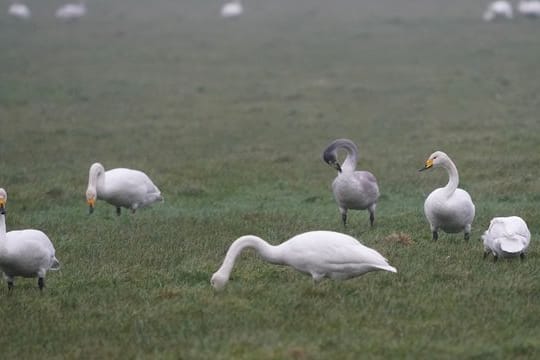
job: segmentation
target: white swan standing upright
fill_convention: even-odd
[[[421,171],[432,168],[441,167],[447,171],[449,176],[449,181],[445,187],[436,189],[426,198],[424,205],[424,211],[431,228],[433,240],[438,240],[438,230],[441,229],[448,233],[455,233],[463,231],[465,240],[470,238],[471,227],[475,214],[475,207],[470,196],[465,190],[458,188],[459,178],[457,168],[448,155],[441,151],[436,151],[426,160],[425,166],[418,171]]]
[[[348,209],[363,210],[367,209],[370,215],[370,223],[372,227],[375,219],[375,211],[379,194],[379,190],[376,178],[371,172],[365,171],[356,171],[358,155],[358,150],[354,142],[348,139],[337,139],[327,146],[323,153],[323,161],[336,169],[338,173],[332,184],[332,188],[334,196],[339,208],[344,226],[346,226],[347,218],[347,213]],[[337,159],[337,153],[339,149],[343,149],[348,153],[345,160],[341,166]]]
[[[224,4],[221,9],[221,16],[225,18],[236,17],[242,15],[244,10],[243,7],[242,2],[239,0],[233,0]]]
[[[8,14],[11,16],[16,17],[20,19],[26,20],[30,18],[31,16],[31,12],[28,6],[22,3],[14,2],[16,3],[11,4],[8,10]]]
[[[312,231],[297,235],[282,244],[275,246],[269,244],[261,238],[251,235],[243,236],[234,241],[228,250],[222,265],[211,277],[211,285],[218,290],[223,288],[228,281],[237,256],[246,248],[254,248],[263,259],[273,264],[286,265],[290,266],[301,272],[312,276],[313,280],[317,282],[325,278],[338,279],[342,280],[356,277],[368,272],[382,270],[397,273],[396,268],[390,266],[385,258],[375,250],[365,246],[349,235],[330,231]]]
[[[101,199],[116,207],[117,214],[120,215],[122,207],[130,209],[134,212],[139,208],[147,206],[159,201],[164,201],[159,190],[145,173],[141,171],[123,168],[117,168],[106,171],[100,163],[95,163],[90,167],[88,184],[86,196],[88,206],[91,214],[94,208],[96,199]]]
[[[501,0],[490,3],[483,14],[483,19],[486,21],[490,21],[501,18],[509,19],[513,19],[513,9],[511,4],[507,1]]]
[[[55,250],[53,245],[47,236],[42,231],[31,229],[6,232],[5,213],[5,208],[7,200],[7,192],[2,188],[0,188],[0,268],[4,273],[8,286],[9,291],[13,288],[15,277],[38,277],[38,286],[41,291],[45,285],[45,275],[48,270],[56,270],[60,268],[60,264],[55,255]]]
[[[491,220],[489,228],[482,236],[484,247],[484,259],[491,251],[496,261],[498,257],[510,257],[519,255],[523,259],[530,242],[531,235],[526,223],[521,217],[514,216],[508,217],[496,217]]]
[[[64,20],[71,20],[83,17],[87,14],[87,8],[85,3],[86,2],[82,1],[77,3],[68,3],[63,5],[57,9],[55,13],[55,17]]]

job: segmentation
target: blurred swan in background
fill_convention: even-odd
[[[447,171],[449,176],[449,181],[445,187],[436,189],[425,199],[424,208],[425,215],[430,225],[434,241],[438,239],[438,230],[441,229],[448,233],[455,233],[464,231],[465,240],[469,240],[472,222],[475,215],[475,207],[470,196],[465,190],[458,188],[459,178],[457,168],[448,155],[441,151],[436,151],[426,160],[425,166],[418,171],[421,171],[432,168],[441,167]]]
[[[31,16],[31,12],[28,6],[22,3],[18,3],[16,2],[12,4],[11,4],[8,10],[8,14],[11,16],[26,20],[30,18]]]
[[[483,19],[486,21],[491,21],[497,19],[513,19],[513,10],[512,5],[507,1],[499,0],[493,2],[488,5],[483,15]]]
[[[496,217],[491,220],[489,228],[482,236],[484,247],[484,259],[491,251],[496,261],[498,257],[509,257],[518,255],[523,259],[530,242],[531,235],[526,223],[521,217],[514,216],[508,217]]]
[[[333,194],[339,208],[344,226],[346,226],[348,209],[361,210],[367,209],[370,215],[370,224],[373,226],[377,201],[379,197],[379,190],[376,178],[371,172],[365,171],[356,171],[358,155],[358,150],[355,144],[349,139],[337,139],[327,146],[323,153],[323,161],[336,169],[338,173],[332,184]],[[340,149],[346,150],[347,155],[342,165],[338,164],[337,153]]]
[[[82,2],[76,3],[70,3],[62,5],[55,13],[56,17],[63,20],[71,20],[83,17],[87,14],[87,9],[85,3],[81,1]]]
[[[312,276],[313,280],[317,282],[325,278],[344,280],[362,275],[368,272],[382,270],[397,273],[396,268],[390,266],[385,258],[375,250],[365,246],[349,235],[330,231],[312,231],[297,235],[282,244],[275,246],[269,244],[261,238],[251,235],[243,236],[234,241],[228,250],[222,265],[211,277],[211,285],[218,290],[222,289],[228,281],[236,259],[245,248],[254,248],[264,260],[273,264],[290,266],[301,272]]]
[[[9,291],[14,287],[14,278],[18,276],[23,277],[38,277],[38,286],[41,291],[45,285],[45,277],[48,270],[56,270],[60,268],[60,264],[55,255],[55,249],[49,238],[41,231],[32,229],[11,231],[6,233],[5,213],[5,209],[7,201],[7,192],[2,188],[0,188],[0,270],[4,272],[4,276],[7,282]]]
[[[223,4],[223,5],[221,9],[221,16],[225,18],[234,17],[236,17],[242,15],[244,10],[242,4],[240,0],[233,0]]]
[[[529,0],[523,1],[524,0],[518,2],[517,8],[517,12],[522,15],[528,17],[532,18],[536,18],[540,17],[540,1],[536,0]]]
[[[86,196],[88,206],[91,214],[94,209],[96,199],[101,199],[116,207],[118,216],[121,212],[121,207],[131,209],[133,213],[139,208],[147,206],[163,199],[159,190],[145,173],[141,171],[123,168],[117,168],[105,171],[103,166],[99,163],[95,163],[90,167],[88,184]]]

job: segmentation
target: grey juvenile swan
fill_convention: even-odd
[[[361,210],[368,210],[370,217],[370,224],[373,226],[377,201],[379,197],[379,190],[376,178],[371,172],[365,171],[356,171],[358,152],[357,146],[350,139],[337,139],[327,146],[323,153],[323,161],[336,169],[338,173],[332,184],[332,188],[334,196],[339,208],[344,226],[346,226],[347,216],[348,209]],[[347,155],[342,165],[340,165],[337,159],[337,152],[341,149],[345,150]]]

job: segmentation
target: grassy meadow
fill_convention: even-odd
[[[62,270],[48,273],[45,292],[40,296],[35,279],[17,279],[11,295],[3,282],[0,287],[0,346],[3,359],[141,358],[178,359],[469,359],[531,359],[540,357],[540,116],[540,22],[517,19],[511,22],[482,23],[481,14],[486,1],[400,0],[245,0],[246,14],[230,21],[219,18],[219,0],[88,0],[89,16],[74,23],[60,23],[52,16],[59,0],[28,0],[34,18],[28,23],[7,17],[5,1],[0,15],[0,186],[8,190],[7,229],[39,228],[53,240]],[[399,273],[376,272],[344,282],[325,281],[315,286],[310,278],[289,268],[265,264],[250,250],[241,256],[224,291],[216,293],[208,283],[231,242],[241,235],[255,234],[276,245],[301,232],[320,229],[344,231],[384,254]],[[344,229],[329,187],[336,173],[320,159],[322,151],[333,138],[350,137],[360,148],[359,168],[374,172],[381,190],[375,227],[370,229],[367,211],[350,211],[348,229]],[[460,171],[460,186],[470,192],[477,209],[470,242],[463,241],[463,234],[443,234],[434,243],[423,213],[423,200],[432,190],[447,183],[447,174],[441,169],[418,173],[426,158],[436,149],[449,153]],[[164,194],[165,203],[117,217],[114,207],[100,201],[90,217],[84,198],[89,166],[97,160],[107,168],[127,167],[145,170]],[[533,234],[527,260],[483,260],[480,238],[493,216],[521,215]],[[412,241],[395,241],[400,233]]]

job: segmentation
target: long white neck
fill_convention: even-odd
[[[358,151],[355,145],[348,142],[345,142],[341,144],[341,146],[347,153],[346,159],[344,161],[341,167],[343,172],[354,172],[356,169],[357,162],[358,156]]]
[[[0,255],[5,254],[6,250],[6,244],[7,240],[6,229],[5,215],[1,214],[0,215]]]
[[[88,188],[93,190],[97,192],[102,191],[104,190],[105,178],[105,172],[103,167],[99,164],[95,164],[90,167],[89,173]]]
[[[452,161],[453,160],[448,159],[448,160],[441,164],[441,166],[447,170],[449,176],[449,180],[446,186],[443,188],[446,195],[448,197],[452,196],[457,188],[459,183],[459,176],[458,171],[455,165]]]
[[[278,246],[271,245],[259,237],[251,235],[247,235],[239,238],[235,241],[233,243],[228,250],[222,265],[216,273],[218,273],[224,276],[228,279],[238,256],[245,248],[254,248],[264,260],[276,264],[282,264],[283,262],[278,249]]]

